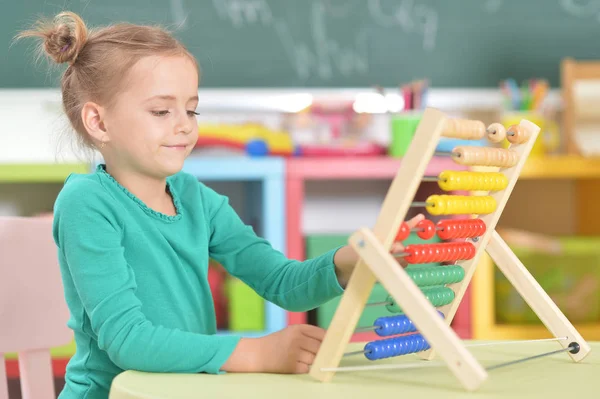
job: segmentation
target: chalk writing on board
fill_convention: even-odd
[[[234,28],[241,28],[248,25],[260,24],[264,26],[270,26],[273,21],[273,15],[270,7],[266,0],[213,0],[213,5],[221,19],[229,20]]]
[[[414,35],[420,38],[422,48],[427,52],[435,49],[438,32],[438,14],[437,10],[416,0],[398,0],[394,2],[383,0],[370,0],[366,2],[355,0],[311,0],[308,18],[305,24],[309,29],[309,37],[297,38],[285,19],[274,14],[267,0],[211,0],[220,19],[227,21],[236,29],[252,26],[260,26],[274,30],[275,35],[281,43],[284,53],[300,79],[306,80],[314,76],[326,80],[333,78],[338,74],[349,76],[368,73],[369,67],[367,26],[353,26],[344,38],[335,38],[328,31],[328,27],[331,23],[330,19],[342,20],[351,14],[364,12],[370,22],[389,30],[389,34],[396,34],[398,28],[408,35]]]
[[[315,73],[320,79],[331,79],[334,75],[334,68],[344,76],[367,73],[369,69],[367,50],[367,38],[366,31],[362,30],[355,31],[352,46],[343,46],[337,41],[329,37],[327,30],[326,7],[320,2],[313,2],[311,6],[310,21],[312,44],[295,41],[292,34],[286,23],[280,20],[275,21],[274,27],[288,58],[294,67],[299,78],[308,79]]]
[[[297,40],[285,20],[274,15],[266,0],[213,0],[213,5],[221,19],[228,21],[234,27],[238,29],[248,26],[261,26],[273,29],[276,36],[282,44],[282,49],[299,78],[305,80],[315,76],[325,80],[330,79],[339,73],[345,76],[368,72],[367,41],[366,31],[360,30],[352,32],[354,40],[350,39],[350,45],[344,46],[328,35],[327,27],[328,23],[327,19],[333,10],[335,15],[341,16],[351,9],[353,4],[347,0],[336,0],[334,10],[327,9],[329,4],[325,4],[320,1],[312,1],[310,10],[309,19],[306,24],[311,32],[309,40]],[[344,42],[348,42],[348,37],[344,37]]]
[[[559,3],[566,12],[571,15],[583,18],[588,17],[594,17],[600,21],[600,0],[559,0]]]
[[[415,0],[411,0],[391,1],[387,2],[383,0],[368,0],[368,10],[375,23],[383,27],[400,27],[405,33],[412,33],[416,32],[423,35],[423,50],[432,51],[435,47],[438,30],[438,14],[436,10],[426,5],[419,3],[415,4]]]
[[[184,0],[170,0],[171,4],[171,9],[174,21],[176,25],[178,30],[186,29],[187,16],[188,16],[185,10]]]
[[[364,0],[356,0],[352,1],[344,0],[321,0],[328,14],[334,17],[339,18],[344,18],[350,14],[360,12],[360,10],[357,10],[357,6],[364,2]]]

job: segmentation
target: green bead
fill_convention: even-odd
[[[463,280],[465,273],[463,267],[456,265],[451,265],[447,266],[435,266],[407,269],[406,271],[409,276],[419,287],[423,287],[439,285],[444,285],[457,283]]]
[[[455,296],[454,291],[447,287],[428,287],[421,289],[425,296],[434,307],[438,307],[446,305],[450,303],[454,300]],[[389,294],[387,298],[388,305],[386,305],[386,309],[391,313],[402,313],[402,309],[397,305],[395,299]]]

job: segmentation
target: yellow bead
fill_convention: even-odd
[[[440,203],[439,205],[440,200],[438,195],[432,195],[428,197],[426,201],[427,205],[426,206],[426,210],[432,215],[439,215],[440,207]]]
[[[496,210],[496,200],[491,196],[471,196],[449,195],[432,195],[427,198],[426,210],[432,215],[468,214],[487,214]]]
[[[455,171],[442,171],[438,178],[438,184],[442,190],[447,191],[498,191],[503,189],[508,185],[508,180],[502,173],[496,172],[477,172]]]
[[[438,179],[438,184],[441,189],[445,191],[454,191],[455,181],[455,175],[456,174],[451,171],[443,171],[438,175],[439,181]]]

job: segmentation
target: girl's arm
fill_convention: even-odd
[[[339,248],[334,248],[322,255],[305,261],[289,259],[281,252],[273,248],[268,241],[256,235],[251,226],[245,225],[229,203],[227,197],[218,194],[208,187],[201,185],[202,197],[210,224],[209,239],[209,255],[224,266],[230,274],[241,279],[265,299],[287,310],[294,311],[305,311],[314,308],[343,293],[343,289],[338,280],[336,265],[334,259]]]
[[[210,256],[219,262],[233,275],[239,278],[251,287],[263,298],[287,310],[294,311],[305,311],[313,309],[333,298],[342,294],[358,258],[353,248],[348,245],[334,248],[322,255],[309,260],[301,261],[289,259],[272,247],[268,241],[257,236],[251,227],[244,224],[229,203],[227,197],[218,194],[208,187],[201,185],[210,223],[210,239],[209,248]],[[424,218],[421,213],[407,222],[411,228]],[[391,252],[400,252],[404,248],[399,242],[392,246]],[[402,267],[407,265],[400,260]]]

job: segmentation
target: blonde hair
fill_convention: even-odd
[[[68,65],[61,78],[61,87],[63,107],[72,127],[77,133],[79,144],[91,149],[96,147],[86,131],[81,118],[81,111],[84,104],[90,101],[109,107],[115,99],[118,89],[124,87],[124,80],[130,68],[138,61],[147,56],[172,56],[181,55],[189,57],[199,70],[194,56],[175,38],[166,29],[156,26],[138,25],[127,23],[121,23],[90,30],[86,26],[83,20],[74,12],[62,12],[50,20],[39,20],[34,28],[21,32],[16,38],[36,37],[42,39],[38,49],[40,56],[45,55],[56,63],[67,63]]]

